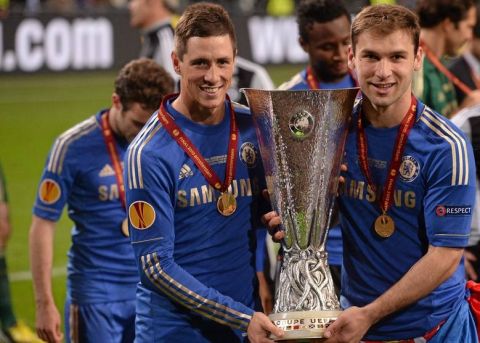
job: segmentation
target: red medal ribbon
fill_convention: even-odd
[[[102,115],[101,120],[101,124],[102,134],[104,138],[105,142],[114,170],[117,182],[119,193],[119,197],[121,202],[124,209],[126,209],[126,199],[124,183],[123,176],[123,169],[121,165],[120,160],[116,146],[116,144],[113,133],[108,122],[109,110]]]
[[[312,70],[310,66],[307,66],[306,73],[306,77],[309,88],[313,90],[321,88],[319,86],[319,83]]]
[[[172,117],[166,110],[165,102],[177,96],[179,94],[173,94],[168,96],[164,97],[158,112],[158,118],[166,130],[177,143],[193,161],[203,175],[211,186],[223,193],[227,190],[234,178],[236,169],[236,155],[238,143],[238,131],[235,119],[235,114],[228,95],[227,94],[227,99],[230,109],[230,131],[224,183],[222,184],[217,175],[198,150],[180,128],[175,123]]]
[[[443,74],[454,84],[463,92],[468,95],[473,91],[468,86],[459,79],[445,67],[437,57],[426,45],[422,40],[420,44],[424,51],[426,56],[435,67]]]
[[[313,90],[320,89],[321,89],[320,84],[320,83],[314,74],[311,67],[307,65],[306,72],[306,78],[309,89]],[[351,71],[352,70],[349,70],[349,74],[355,84],[355,86],[358,86],[358,83],[356,79],[353,75]]]
[[[384,215],[386,213],[393,203],[394,187],[403,154],[410,131],[414,124],[416,116],[416,108],[417,102],[416,98],[412,95],[411,100],[411,104],[407,113],[401,123],[394,147],[389,169],[381,198],[380,207]],[[371,174],[368,163],[367,140],[363,123],[361,111],[360,110],[358,117],[358,137],[357,142],[359,153],[360,165],[361,169],[367,180],[368,184],[376,194],[376,187],[372,180]]]

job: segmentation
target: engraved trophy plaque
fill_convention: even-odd
[[[357,88],[336,90],[277,91],[268,91],[253,89],[243,89],[252,113],[266,177],[267,186],[273,208],[282,217],[282,228],[285,232],[285,237],[282,242],[283,260],[276,284],[274,311],[269,317],[276,325],[284,330],[285,334],[282,340],[306,340],[322,338],[325,328],[340,315],[340,306],[335,291],[327,260],[326,238],[337,190],[339,174],[347,132]]]

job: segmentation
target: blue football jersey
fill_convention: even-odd
[[[475,198],[475,169],[472,148],[461,131],[449,121],[429,108],[419,101],[417,105],[416,120],[407,140],[395,186],[393,204],[387,213],[394,219],[395,231],[389,238],[381,238],[374,232],[373,223],[381,213],[378,203],[380,195],[371,189],[359,165],[359,153],[357,149],[357,123],[359,104],[354,110],[354,119],[347,139],[346,150],[346,160],[349,170],[345,173],[346,181],[340,195],[341,223],[345,250],[342,274],[342,307],[367,305],[381,295],[401,278],[427,251],[429,245],[444,247],[463,247],[467,245],[470,229],[471,213]],[[380,321],[368,331],[366,338],[373,340],[398,339],[421,336],[451,315],[465,299],[465,282],[463,261],[452,276],[425,297]],[[368,125],[365,129],[368,146],[368,162],[372,177],[379,193],[383,190],[398,128],[376,128]]]
[[[135,299],[135,293],[138,276],[132,248],[128,238],[122,234],[121,225],[126,216],[126,212],[121,203],[115,173],[101,130],[100,120],[102,111],[68,130],[57,138],[50,152],[42,175],[33,213],[40,218],[57,222],[65,205],[68,204],[68,215],[74,224],[72,231],[72,244],[68,254],[68,296],[75,304],[84,304]],[[121,161],[128,145],[126,141],[117,138],[117,149]]]
[[[307,70],[306,68],[296,74],[289,80],[279,86],[278,89],[283,90],[303,90],[310,89],[307,79]],[[322,82],[316,86],[319,89],[330,89],[351,88],[356,87],[356,82],[350,73],[349,73],[338,82]]]
[[[246,330],[253,313],[255,285],[255,236],[260,214],[264,211],[259,190],[265,188],[264,175],[251,116],[246,107],[233,103],[239,134],[238,148],[235,177],[229,189],[236,198],[238,208],[231,216],[225,217],[218,212],[216,204],[219,194],[208,182],[192,160],[160,124],[155,114],[130,146],[126,158],[127,203],[129,210],[130,234],[141,277],[141,282],[138,289],[137,322],[137,339],[142,342],[142,335],[148,336],[148,330],[153,330],[160,340],[170,338],[176,341],[209,341],[206,333],[213,323],[223,324],[216,334],[218,339],[230,337],[233,329]],[[224,180],[231,116],[226,115],[221,123],[214,125],[204,125],[196,123],[179,113],[167,101],[166,108],[181,129],[199,151],[222,181]],[[225,113],[231,113],[226,101]]]

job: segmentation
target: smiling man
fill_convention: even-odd
[[[420,30],[417,15],[402,6],[380,5],[365,8],[354,19],[351,30],[352,46],[349,52],[349,65],[356,72],[362,95],[354,109],[345,150],[348,169],[344,174],[345,182],[340,192],[339,206],[344,248],[343,258],[341,304],[344,311],[326,331],[327,342],[426,342],[433,343],[456,342],[477,342],[475,323],[466,300],[464,269],[462,257],[470,232],[471,210],[475,200],[475,169],[472,149],[463,133],[449,121],[425,105],[412,94],[412,74],[422,66],[422,51],[419,45]],[[272,229],[280,222],[273,212],[264,217]],[[277,240],[282,237],[282,231],[274,234]]]
[[[363,98],[354,109],[352,124],[346,146],[346,188],[340,197],[341,224],[344,242],[344,256],[341,304],[345,311],[327,330],[330,342],[369,342],[423,339],[432,342],[477,342],[475,325],[466,300],[464,269],[462,259],[463,249],[468,243],[471,218],[470,211],[475,199],[475,170],[472,149],[462,132],[447,120],[412,96],[412,79],[414,71],[421,67],[422,53],[419,43],[420,29],[416,15],[409,10],[400,6],[379,5],[367,8],[361,11],[352,23],[352,47],[349,53],[349,65],[356,71]]]
[[[141,279],[137,292],[136,342],[244,342],[248,333],[249,342],[272,342],[267,337],[267,331],[283,334],[262,312],[256,312],[255,238],[262,208],[260,191],[264,186],[264,177],[251,116],[247,108],[230,101],[226,94],[231,84],[236,54],[236,40],[233,25],[226,11],[219,5],[199,3],[187,7],[175,28],[175,47],[172,57],[174,69],[180,76],[181,92],[164,99],[157,114],[146,125],[129,148],[126,161],[127,198],[131,239]]]

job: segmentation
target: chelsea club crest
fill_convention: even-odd
[[[253,143],[249,142],[246,142],[242,144],[242,145],[239,152],[240,158],[247,166],[248,168],[252,168],[256,166],[258,156],[257,151],[257,149]]]
[[[402,181],[406,182],[410,182],[414,181],[417,177],[419,173],[420,169],[420,166],[418,162],[414,157],[410,156],[404,156],[402,160],[402,162],[399,168],[400,177]]]

